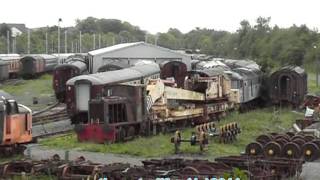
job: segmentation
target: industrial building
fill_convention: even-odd
[[[118,63],[131,66],[140,60],[147,60],[152,61],[157,63],[161,63],[165,61],[180,61],[185,62],[189,71],[191,68],[191,56],[185,54],[179,53],[169,49],[154,45],[143,42],[136,42],[132,43],[127,43],[119,44],[112,46],[88,52],[89,60],[89,73],[96,73],[100,67],[105,65],[109,63]]]

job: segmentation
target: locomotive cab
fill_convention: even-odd
[[[3,98],[0,101],[0,143],[1,145],[5,145],[22,144],[30,142],[32,139],[31,126],[32,128],[32,121],[31,110],[28,108],[22,105],[18,105],[16,101],[12,99],[7,100]]]
[[[88,104],[89,108],[88,119],[88,124],[77,124],[75,129],[78,136],[78,141],[94,141],[99,143],[110,142],[122,141],[127,138],[131,138],[138,134],[142,129],[147,130],[141,127],[146,121],[145,120],[146,115],[144,95],[145,92],[143,87],[139,85],[113,85],[106,88],[103,95],[95,99],[91,99]]]

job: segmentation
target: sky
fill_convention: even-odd
[[[23,23],[30,28],[58,25],[58,18],[62,18],[61,27],[74,26],[76,19],[83,19],[89,16],[108,19],[117,19],[131,23],[150,33],[165,32],[172,27],[177,28],[184,33],[188,32],[196,27],[235,32],[240,26],[240,21],[246,19],[253,25],[258,16],[271,17],[271,26],[276,24],[280,27],[288,27],[294,24],[298,25],[305,24],[310,28],[320,29],[320,13],[319,9],[320,1],[314,0],[216,0],[26,0],[2,0],[1,4],[0,19],[0,23]]]

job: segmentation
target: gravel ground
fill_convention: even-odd
[[[33,126],[32,129],[33,137],[37,137],[50,133],[50,134],[54,134],[63,131],[68,131],[74,129],[74,125],[71,125],[69,118],[68,120],[65,120],[56,122],[48,123],[46,124]]]
[[[73,150],[69,150],[69,159],[72,160],[76,159],[78,157],[82,156],[86,158],[86,160],[89,160],[93,162],[100,163],[108,164],[113,163],[128,163],[132,165],[142,165],[140,161],[144,160],[143,158],[127,156],[125,155],[120,155],[110,154],[100,153],[88,152]],[[51,149],[47,149],[38,145],[39,144],[30,144],[32,145],[28,145],[28,149],[25,151],[25,155],[27,155],[31,154],[31,158],[36,160],[47,159],[55,154],[58,154],[61,158],[65,158],[66,150]]]

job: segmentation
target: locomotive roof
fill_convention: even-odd
[[[14,97],[8,93],[2,90],[0,90],[0,100],[2,100],[1,96],[2,98],[2,96],[6,99],[14,99]]]
[[[136,66],[129,68],[118,70],[99,73],[88,75],[84,75],[78,76],[73,78],[68,81],[67,82],[68,85],[74,85],[76,81],[85,80],[89,81],[94,85],[98,85],[116,83],[120,83],[125,81],[129,81],[135,79],[141,78],[142,77],[151,75],[160,72],[159,67],[158,65],[152,64],[147,64],[149,65],[144,65]]]
[[[255,62],[251,60],[238,60],[230,59],[226,59],[222,61],[228,66],[233,69],[234,68],[244,67],[252,69],[260,69],[260,66]]]
[[[210,61],[200,61],[198,64],[197,62],[197,66],[196,64],[197,68],[204,68],[202,69],[209,68],[220,67],[224,67],[225,69],[229,69],[227,65],[222,62],[218,60],[212,60]]]
[[[127,69],[116,70],[114,71],[110,71],[99,73],[89,75],[85,75],[77,76],[67,81],[67,85],[74,85],[77,81],[84,80],[89,81],[93,84],[91,85],[98,85],[115,83],[119,83],[125,81],[133,80],[134,79],[141,78],[142,76],[140,72],[133,70],[127,68]]]
[[[135,70],[139,72],[144,76],[147,76],[152,75],[158,73],[160,73],[160,69],[158,64],[154,63],[150,64],[148,64],[138,65],[130,67],[130,69]]]
[[[218,75],[225,74],[224,71],[224,69],[220,67],[216,67],[214,68],[202,69],[190,71],[191,73],[196,74],[201,74],[209,77]]]
[[[86,68],[86,64],[84,62],[80,61],[73,60],[71,61],[67,61],[66,63],[57,65],[54,69],[56,70],[59,69],[66,67],[71,67],[69,68],[78,69],[76,68],[80,69],[84,69]]]

